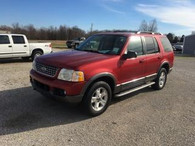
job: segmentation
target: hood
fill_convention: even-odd
[[[106,60],[107,59],[112,58],[116,55],[107,55],[95,53],[83,51],[71,50],[69,51],[65,51],[61,52],[53,53],[46,55],[41,56],[37,58],[36,57],[36,61],[40,62],[41,63],[57,67],[62,68],[72,69],[76,69],[81,66],[88,64],[94,63],[100,61]]]

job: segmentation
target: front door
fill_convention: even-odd
[[[11,46],[10,40],[8,35],[0,35],[0,58],[7,58],[12,57],[12,44]]]
[[[119,68],[120,70],[119,75],[120,73],[119,80],[121,86],[122,84],[122,90],[124,90],[132,88],[140,85],[144,83],[145,77],[144,78],[145,68],[144,70],[145,62],[145,56],[143,50],[143,46],[142,39],[138,36],[131,36],[129,42],[128,46],[127,47],[126,52],[129,51],[135,52],[137,53],[137,57],[136,58],[132,58],[124,60],[122,57],[119,64],[121,65],[120,66]]]

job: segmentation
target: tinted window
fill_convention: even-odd
[[[142,43],[141,38],[136,36],[132,36],[130,39],[130,42],[128,46],[128,51],[136,52],[138,56],[141,55],[143,55],[143,47]]]
[[[160,38],[162,44],[165,52],[169,52],[173,51],[172,47],[169,41],[166,37],[161,37],[163,38]]]
[[[25,44],[25,41],[23,36],[12,36],[14,44]]]
[[[9,39],[7,35],[0,35],[0,44],[10,44],[10,43]]]
[[[158,46],[156,41],[157,40],[152,37],[145,37],[146,48],[147,54],[150,54],[159,52]]]

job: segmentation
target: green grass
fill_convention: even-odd
[[[66,45],[66,41],[52,41],[52,48],[64,49],[68,49]]]
[[[64,49],[68,49],[68,47],[66,45],[66,41],[58,40],[29,40],[30,43],[46,43],[51,42],[52,46],[52,48]]]

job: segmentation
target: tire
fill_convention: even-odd
[[[110,103],[112,96],[112,92],[110,87],[107,83],[103,81],[99,81],[99,82],[94,83],[89,90],[83,100],[83,105],[85,110],[89,115],[93,116],[97,116],[103,113],[108,107]],[[102,94],[103,92],[103,96]]]
[[[74,47],[74,49],[78,47],[78,44],[75,44]]]
[[[161,70],[159,72],[155,81],[155,83],[156,84],[152,85],[152,88],[156,90],[160,90],[163,89],[166,83],[167,79],[167,72],[165,68],[161,68]]]
[[[32,60],[33,60],[37,57],[42,55],[44,53],[42,51],[38,50],[37,50],[33,52],[32,56]]]

